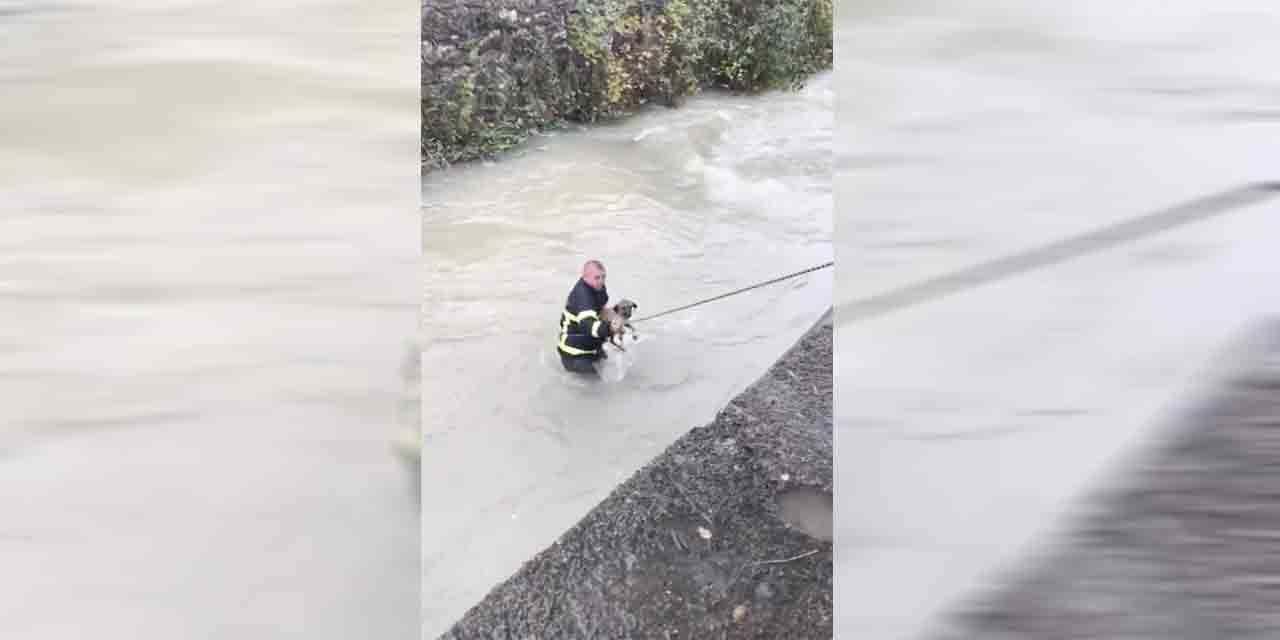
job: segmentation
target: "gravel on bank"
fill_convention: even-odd
[[[832,326],[830,311],[763,376],[724,408],[710,424],[692,429],[621,485],[575,525],[467,612],[443,638],[451,639],[674,638],[831,638],[833,613],[832,504]]]
[[[956,609],[934,637],[942,639],[1107,638],[1178,640],[1280,638],[1280,322],[1264,329],[1254,348],[1241,351],[1257,361],[1228,379],[1204,405],[1190,415],[1184,426],[1126,471],[1124,482],[1088,501],[1079,519],[1039,562],[1029,563],[1001,585]]]

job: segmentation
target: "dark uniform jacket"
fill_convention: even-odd
[[[591,288],[585,281],[580,278],[568,296],[560,323],[560,334],[558,348],[561,353],[571,356],[598,357],[602,345],[611,335],[609,325],[600,319],[599,312],[608,302],[607,286],[598,291]]]

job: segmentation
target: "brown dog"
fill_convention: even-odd
[[[609,324],[612,335],[608,341],[622,351],[626,351],[621,342],[624,333],[629,329],[634,333],[634,328],[630,323],[630,319],[634,311],[639,306],[634,302],[623,298],[613,306],[602,309],[601,319]]]

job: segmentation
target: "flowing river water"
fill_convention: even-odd
[[[1280,202],[1268,198],[1192,224],[910,306],[871,313],[859,301],[929,278],[1255,181],[1276,179],[1280,135],[1280,11],[1271,3],[1085,2],[972,0],[942,3],[860,1],[837,6],[836,254],[840,276],[836,290],[836,638],[910,639],[945,621],[940,614],[998,581],[1005,571],[1038,556],[1083,492],[1121,477],[1126,458],[1161,436],[1229,365],[1239,337],[1260,317],[1280,312]]]
[[[419,515],[410,477],[390,445],[400,435],[404,380],[401,370],[419,306],[417,3],[273,0],[232,6],[204,0],[113,2],[0,1],[0,464],[0,638],[396,638],[416,634],[419,610]]]
[[[755,380],[829,308],[834,283],[830,268],[635,325],[637,341],[607,359],[602,384],[588,385],[565,374],[554,351],[561,309],[585,259],[598,258],[606,265],[611,299],[629,298],[639,303],[638,318],[831,261],[833,75],[814,77],[803,90],[743,98],[706,93],[675,110],[656,106],[624,121],[536,138],[517,156],[428,175],[424,180],[423,457],[424,637],[435,637],[495,585],[560,535],[623,480],[690,428],[707,423],[730,398]]]

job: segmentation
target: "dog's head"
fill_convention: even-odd
[[[622,299],[613,306],[613,310],[620,316],[625,319],[629,320],[633,314],[634,310],[638,308],[638,304],[627,299]]]

